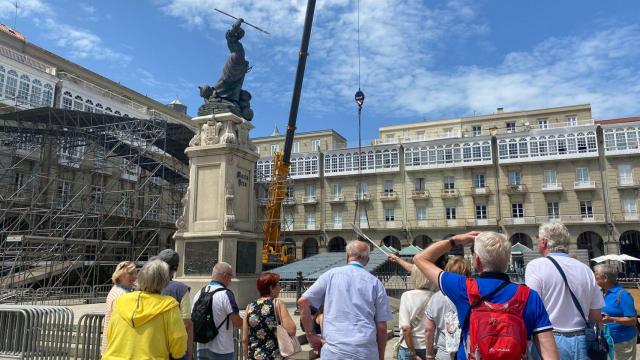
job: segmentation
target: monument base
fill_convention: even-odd
[[[181,255],[181,263],[176,278],[192,287],[192,296],[209,282],[213,266],[218,262],[227,262],[233,270],[234,276],[229,287],[234,293],[239,306],[243,307],[258,297],[256,281],[261,269],[262,234],[257,231],[256,218],[256,207],[254,184],[256,162],[259,156],[249,137],[249,131],[254,127],[249,122],[231,113],[195,117],[193,121],[200,128],[185,151],[189,158],[190,170],[189,186],[183,200],[183,213],[176,223],[178,229],[175,234],[176,250]]]
[[[240,310],[243,310],[251,302],[258,298],[259,294],[256,286],[258,275],[247,275],[245,276],[234,277],[228,287],[233,292]],[[211,279],[210,277],[180,277],[173,279],[184,283],[192,289],[190,293],[192,302],[192,305],[195,294],[210,283]]]

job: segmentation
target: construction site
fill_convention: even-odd
[[[110,276],[117,262],[128,260],[143,262],[163,248],[171,247],[175,221],[181,214],[181,200],[188,184],[188,159],[183,152],[194,133],[188,126],[167,120],[161,113],[154,113],[147,119],[49,107],[21,110],[14,105],[11,112],[0,115],[0,302],[29,303],[59,299],[103,299],[111,286]]]

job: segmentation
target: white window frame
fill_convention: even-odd
[[[416,219],[419,221],[423,221],[427,220],[427,208],[424,206],[417,206],[416,209]]]
[[[312,207],[305,210],[305,223],[307,227],[314,227],[315,225],[315,209]]]
[[[565,117],[565,123],[567,127],[573,127],[578,125],[577,118],[578,117],[574,115],[570,115]]]
[[[622,164],[618,164],[618,172],[619,184],[624,185],[632,185],[634,180],[633,178],[633,174],[631,164],[625,163],[620,163]]]
[[[275,153],[280,151],[280,145],[278,144],[272,144],[270,147],[272,157],[274,154],[275,156]]]
[[[476,218],[477,220],[481,220],[488,219],[487,214],[487,208],[486,204],[476,204],[475,206]]]
[[[560,219],[560,213],[559,202],[555,201],[551,201],[553,202],[547,202],[547,214],[549,219]]]
[[[508,173],[509,180],[508,178],[509,184],[511,186],[518,186],[522,184],[522,175],[521,171],[517,170],[510,170]]]
[[[576,170],[576,183],[581,184],[586,184],[590,182],[589,168],[585,167],[577,167]]]
[[[546,169],[548,170],[544,170],[544,184],[547,185],[553,185],[557,184],[557,174],[556,170],[552,169]]]
[[[334,197],[338,197],[342,195],[342,185],[340,182],[336,182],[332,184],[332,196]]]
[[[395,208],[384,208],[384,214],[385,222],[391,222],[395,221]]]
[[[445,191],[448,190],[454,190],[455,188],[455,177],[453,176],[445,176],[443,180],[443,188]]]
[[[312,140],[312,151],[316,152],[320,151],[321,145],[321,140],[319,139],[315,140]]]
[[[300,143],[298,142],[294,142],[292,145],[292,153],[299,153],[300,151]]]
[[[538,119],[538,128],[541,129],[548,129],[549,125],[548,123],[548,119]]]
[[[384,194],[385,193],[393,193],[394,191],[394,184],[393,180],[384,180],[383,187]]]
[[[515,218],[524,218],[524,207],[523,203],[512,203],[512,217]]]
[[[359,209],[359,219],[360,227],[363,227],[368,226],[368,215],[365,208],[363,207]]]
[[[456,218],[456,208],[454,207],[446,207],[445,210],[445,218],[448,220],[455,220]]]
[[[480,125],[475,125],[473,126],[472,127],[472,136],[481,136],[482,134],[482,126]]]
[[[341,228],[342,226],[342,214],[343,216],[342,210],[334,209],[333,212],[333,224],[334,228]]]
[[[478,189],[479,188],[485,188],[486,186],[486,178],[484,173],[476,173],[475,175],[474,173],[473,184],[474,188]]]
[[[581,217],[584,219],[592,219],[594,216],[593,212],[593,208],[591,200],[581,200],[580,203],[580,209]]]

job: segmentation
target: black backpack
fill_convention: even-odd
[[[222,287],[210,292],[206,292],[206,286],[201,291],[198,299],[195,303],[192,311],[191,318],[193,323],[194,335],[195,340],[199,343],[207,343],[213,340],[218,335],[220,327],[228,320],[228,315],[217,327],[215,324],[212,311],[212,299],[214,294],[218,292],[227,290],[226,288]]]

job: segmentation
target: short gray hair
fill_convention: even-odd
[[[146,263],[139,272],[137,280],[138,286],[142,291],[153,293],[161,293],[164,288],[166,287],[170,280],[170,274],[169,265],[164,262],[165,261],[155,259]]]
[[[346,252],[348,257],[355,260],[368,261],[370,254],[370,248],[367,243],[359,240],[353,240],[348,243],[346,247]],[[360,244],[364,244],[364,246],[357,246]]]
[[[617,280],[617,271],[616,267],[610,264],[599,264],[594,267],[594,272],[598,273],[607,277],[608,280],[611,281],[616,282]]]
[[[568,230],[564,224],[557,222],[548,223],[542,224],[539,228],[538,234],[539,238],[547,240],[547,248],[551,251],[556,251],[567,252],[569,244],[570,239],[570,235]]]
[[[219,262],[214,265],[212,272],[212,277],[218,278],[222,278],[224,275],[228,273],[228,274],[233,275],[233,270],[230,264],[229,264],[225,262]]]
[[[502,272],[506,272],[510,264],[511,254],[511,244],[505,235],[494,232],[487,231],[479,233],[474,242],[474,251],[481,261],[483,267],[482,271]]]

